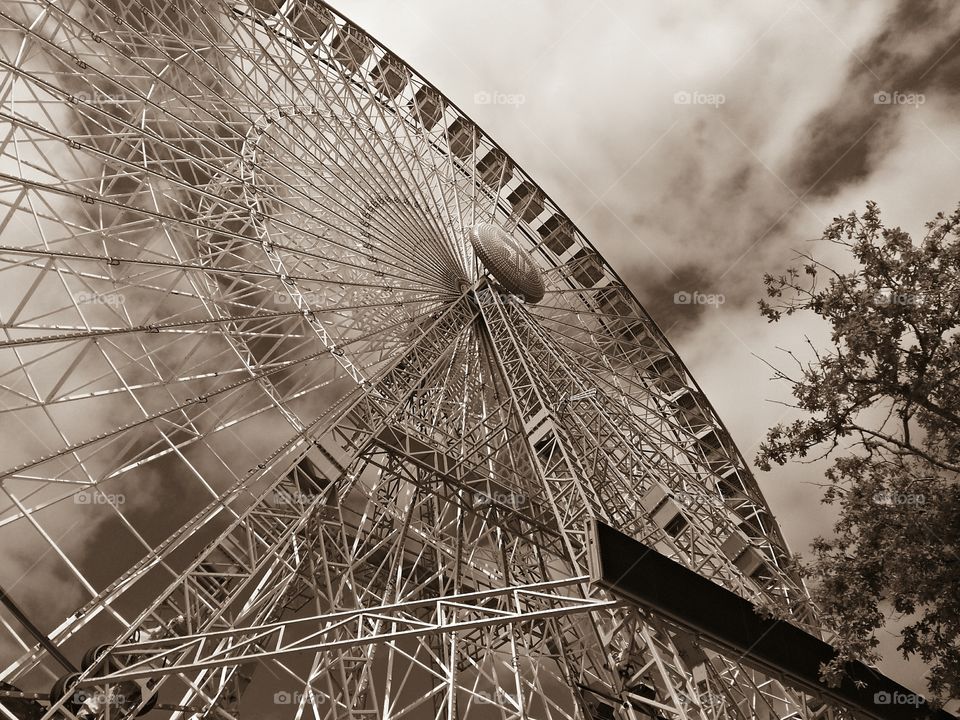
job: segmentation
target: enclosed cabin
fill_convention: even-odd
[[[542,193],[531,181],[522,181],[508,196],[508,201],[512,207],[514,213],[528,223],[534,221],[544,208]]]
[[[346,70],[351,74],[355,74],[371,54],[373,49],[373,44],[369,37],[358,28],[351,25],[345,25],[339,28],[331,43],[331,52],[334,59]]]
[[[316,3],[295,3],[289,11],[289,22],[294,28],[297,39],[304,48],[312,49],[322,42],[322,38],[330,27],[334,25],[333,15],[325,8]],[[283,4],[278,1],[277,5]]]
[[[381,59],[370,71],[370,79],[377,92],[395,101],[401,94],[410,81],[409,72],[404,64],[397,58],[390,54],[386,54]]]
[[[424,130],[431,130],[440,122],[444,112],[444,102],[440,93],[428,86],[424,85],[417,90],[410,102],[409,107],[413,118]]]
[[[558,213],[554,213],[537,229],[546,248],[555,255],[559,257],[574,245],[574,233],[572,224]]]
[[[648,365],[645,372],[650,378],[651,385],[662,393],[670,395],[687,386],[680,371],[675,365],[670,355],[664,354]]]
[[[447,129],[448,148],[452,154],[462,160],[464,160],[474,154],[476,146],[477,136],[476,128],[468,119],[461,117],[457,117]]]
[[[507,184],[512,178],[512,167],[505,153],[496,148],[491,148],[478,162],[476,168],[478,179],[492,189],[497,190]]]
[[[604,276],[604,267],[597,254],[587,248],[582,248],[573,257],[569,263],[569,275],[580,286],[586,288],[594,287]]]

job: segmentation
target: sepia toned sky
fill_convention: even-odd
[[[839,266],[850,261],[815,241],[832,218],[877,200],[888,223],[920,235],[925,221],[960,201],[960,98],[960,4],[953,0],[729,0],[726,4],[701,0],[586,0],[331,0],[336,7],[408,61],[466,111],[540,183],[610,261],[670,338],[750,461],[768,426],[792,419],[788,388],[771,381],[767,362],[788,367],[784,349],[803,350],[804,336],[826,345],[825,329],[806,317],[771,326],[757,312],[764,272],[778,273],[802,250]],[[129,495],[123,516],[150,538],[161,537],[160,521],[179,527],[201,502],[199,485],[185,468],[204,476],[218,475],[212,452],[207,460],[169,458],[106,489]],[[34,552],[43,540],[11,524],[0,530],[6,560],[0,578],[43,627],[58,623],[83,593],[55,554]],[[98,587],[140,557],[140,545],[119,541],[112,509],[87,504],[81,518],[73,502],[50,509],[45,519],[57,541],[76,550],[77,562]],[[756,474],[793,551],[806,554],[811,539],[830,530],[834,511],[819,502],[824,462]],[[106,401],[92,411],[70,403],[45,422],[11,413],[0,422],[0,453],[10,466],[125,419]],[[217,435],[229,448],[232,467],[251,467],[286,438],[284,421],[268,417],[260,432]],[[891,616],[880,647],[885,656],[880,668],[909,687],[923,692],[925,668],[905,661],[895,652],[902,620]],[[181,343],[150,356],[171,377],[181,361]],[[190,363],[218,362],[218,345],[189,354]],[[22,242],[30,229],[11,225],[1,245]],[[85,317],[97,324],[115,322],[108,307],[98,307]],[[16,308],[24,288],[7,280],[5,300]],[[0,42],[16,52],[20,35],[6,31]],[[146,452],[137,436],[123,452]],[[97,375],[89,357],[84,372]]]
[[[960,5],[951,0],[734,0],[730,2],[634,0],[487,0],[481,3],[444,0],[339,0],[335,6],[403,57],[466,111],[534,176],[616,268],[671,339],[750,461],[768,426],[793,417],[778,401],[789,400],[788,388],[773,383],[763,359],[785,367],[783,348],[801,349],[804,334],[825,344],[824,329],[804,317],[772,327],[756,311],[764,272],[780,272],[800,250],[841,266],[847,260],[814,241],[833,217],[878,201],[886,222],[922,236],[924,221],[960,202]],[[832,511],[819,503],[823,463],[758,473],[758,479],[794,551],[805,553],[812,537],[830,531]],[[924,690],[924,667],[897,657],[897,619],[893,616],[881,644],[883,670],[917,691]]]

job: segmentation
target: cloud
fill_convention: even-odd
[[[664,3],[632,0],[562,3],[546,0],[451,3],[440,0],[344,0],[336,5],[420,70],[504,145],[568,212],[618,270],[669,335],[749,459],[766,427],[790,415],[765,399],[787,400],[786,388],[766,382],[770,372],[755,355],[776,360],[775,346],[797,347],[805,333],[823,341],[822,329],[804,318],[783,326],[768,326],[755,311],[762,271],[778,271],[833,217],[878,198],[889,220],[919,232],[925,219],[953,205],[960,138],[955,117],[960,55],[959,10],[946,0],[883,0],[871,4],[807,0]],[[794,549],[804,549],[813,535],[829,531],[832,515],[819,505],[815,480],[822,475],[822,464],[792,466],[758,478]],[[153,532],[148,510],[167,493],[182,491],[183,477],[165,478],[159,474],[129,510],[135,526]],[[723,294],[722,306],[675,302],[677,292]],[[279,427],[258,424],[257,452],[279,441]],[[877,92],[924,95],[923,103],[875,102]],[[115,529],[106,523],[84,529],[94,548]],[[908,683],[917,686],[917,667],[895,666]],[[108,420],[94,413],[75,422],[97,427]],[[22,450],[32,458],[43,441]],[[511,102],[477,101],[502,96]]]
[[[426,0],[399,5],[376,0],[342,2],[342,9],[423,72],[512,153],[574,219],[619,272],[670,337],[750,461],[766,428],[793,415],[776,401],[790,401],[788,387],[769,382],[770,371],[757,356],[782,364],[777,347],[800,349],[805,333],[820,345],[828,342],[823,325],[804,317],[773,327],[756,313],[763,272],[780,272],[802,249],[838,266],[850,261],[835,249],[812,242],[834,216],[863,208],[868,198],[879,201],[887,221],[921,235],[924,221],[955,206],[960,133],[956,117],[960,49],[957,6],[948,0],[889,0],[873,3],[840,2],[704,3],[600,2],[572,4],[495,2],[455,8]],[[813,536],[830,532],[835,510],[819,504],[823,462],[776,469],[757,478],[793,549],[804,552]],[[924,667],[891,654],[881,669],[922,691]],[[519,106],[475,105],[471,97],[480,89],[522,94],[526,101]],[[719,307],[674,304],[675,292],[723,293],[726,303]],[[675,104],[676,92],[724,95],[722,104]],[[874,93],[923,94],[923,103],[874,103]]]
[[[802,130],[797,151],[789,164],[786,174],[789,182],[820,196],[828,196],[837,192],[846,184],[867,178],[879,162],[899,142],[904,110],[919,108],[928,98],[950,99],[955,106],[960,83],[960,6],[946,0],[902,0],[864,49],[854,51],[844,84],[831,103],[816,114]]]

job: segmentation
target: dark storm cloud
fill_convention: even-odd
[[[724,102],[715,108],[682,106],[666,110],[677,124],[611,194],[607,208],[612,216],[626,205],[620,201],[632,187],[642,196],[629,211],[630,229],[645,240],[643,248],[629,242],[606,250],[620,266],[653,316],[677,338],[695,332],[717,306],[674,304],[676,291],[723,293],[726,310],[752,306],[762,294],[760,279],[765,272],[777,272],[794,259],[794,250],[819,235],[832,217],[856,207],[831,207],[831,199],[870,177],[900,145],[905,124],[930,117],[917,111],[916,103],[955,104],[960,81],[960,7],[943,0],[901,0],[880,17],[875,28],[849,43],[833,35],[843,20],[832,17],[820,25],[815,5],[798,17],[797,32],[806,27],[803,42],[785,50],[777,33],[761,39],[752,52],[770,68],[759,74],[758,64],[745,61],[712,82],[710,68],[697,86],[723,94]],[[840,65],[804,67],[798,50],[808,54],[813,41],[842,48],[845,54]],[[607,143],[619,143],[625,157],[636,144],[614,133]],[[843,74],[831,85],[825,70]],[[595,210],[596,218],[604,229],[610,224]],[[778,128],[786,122],[795,125],[788,133]],[[826,89],[819,95],[809,93],[818,84]]]
[[[788,361],[775,348],[800,349],[805,333],[821,348],[830,340],[825,327],[798,315],[790,323],[768,324],[756,310],[763,272],[780,272],[836,215],[862,208],[867,198],[879,201],[889,222],[919,231],[935,212],[955,205],[960,133],[956,122],[957,48],[950,49],[960,27],[960,3],[928,0],[793,0],[665,3],[654,0],[602,0],[596,3],[490,0],[482,5],[431,0],[340,0],[342,8],[431,78],[517,159],[576,222],[630,286],[671,340],[750,461],[769,426],[794,419],[780,403],[792,401],[788,387],[767,381],[770,371],[756,355],[781,365]],[[817,465],[791,464],[757,479],[793,550],[806,553],[815,534],[829,533],[834,516],[818,502],[825,463]],[[919,691],[924,687],[922,663],[904,663],[892,649],[880,669]],[[921,108],[874,105],[872,95],[880,90],[928,94]],[[726,296],[721,306],[674,304],[675,293],[694,290]],[[674,94],[684,92],[723,93],[726,101],[718,107],[675,103]],[[472,102],[478,90],[522,94],[523,104],[502,106]],[[844,259],[818,246],[817,256],[837,266]],[[882,119],[859,144],[855,142],[877,119]]]
[[[954,102],[960,90],[960,24],[956,23],[957,9],[953,0],[901,0],[899,5],[887,18],[884,26],[863,49],[851,57],[847,80],[833,102],[814,117],[801,132],[800,144],[785,176],[796,192],[821,196],[831,196],[845,185],[866,178],[895,140],[894,135],[902,113],[914,109],[909,96],[930,96],[947,97]]]
[[[699,288],[710,287],[711,273],[704,267],[692,263],[674,269],[672,273],[653,275],[641,272],[637,266],[632,266],[623,279],[630,287],[642,287],[644,296],[647,300],[644,305],[646,310],[660,327],[671,335],[682,333],[698,324],[704,315],[716,310],[716,305],[693,302],[693,293]]]

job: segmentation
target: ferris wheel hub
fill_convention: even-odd
[[[470,229],[470,240],[476,254],[489,273],[509,292],[522,296],[527,302],[536,303],[544,297],[545,287],[541,273],[527,251],[522,248],[518,242],[499,226],[491,223],[480,223]]]

